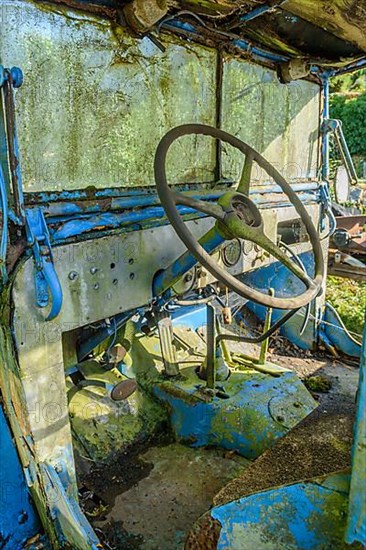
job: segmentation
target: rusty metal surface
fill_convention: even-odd
[[[347,247],[347,250],[352,251],[357,251],[358,254],[366,254],[366,215],[354,215],[352,216],[344,216],[336,217],[337,225],[337,229],[345,229],[351,237],[351,241]]]
[[[328,274],[334,276],[338,277],[347,278],[358,281],[366,281],[366,264],[364,268],[360,267],[351,266],[345,263],[338,263],[334,261],[334,257],[330,251],[328,269]]]
[[[358,63],[366,51],[365,31],[366,25],[365,20],[366,6],[364,0],[330,0],[326,2],[315,0],[246,0],[241,2],[208,0],[204,2],[195,0],[171,1],[151,0],[147,1],[137,0],[128,3],[120,0],[37,0],[41,4],[53,3],[57,5],[78,8],[91,13],[98,13],[119,24],[126,18],[134,32],[145,32],[156,28],[153,23],[168,10],[167,18],[183,15],[184,20],[190,19],[201,20],[201,29],[197,36],[198,41],[205,40],[207,45],[212,39],[220,45],[226,37],[226,48],[230,50],[231,45],[227,35],[228,30],[240,39],[246,39],[251,44],[263,46],[290,58],[310,60],[324,66],[344,67],[351,62]],[[221,36],[215,32],[221,30]],[[133,13],[132,19],[129,12]]]
[[[335,276],[347,278],[360,281],[366,281],[366,215],[352,215],[350,216],[340,216],[336,218],[337,224],[337,228],[331,239],[328,261],[328,273]]]
[[[218,520],[212,518],[208,512],[198,520],[188,535],[185,543],[184,550],[216,550],[218,541],[220,536],[221,524]]]

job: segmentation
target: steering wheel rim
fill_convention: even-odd
[[[171,129],[161,140],[156,151],[154,163],[155,180],[160,201],[172,226],[189,251],[216,279],[241,296],[266,306],[278,309],[297,309],[306,305],[320,294],[325,273],[322,248],[318,233],[310,217],[302,203],[283,176],[259,153],[243,141],[220,129],[200,124],[186,124]],[[257,163],[281,188],[287,196],[302,220],[308,233],[315,261],[315,277],[311,279],[274,243],[264,235],[262,223],[258,223],[258,213],[262,221],[260,211],[247,196],[237,192],[229,191],[222,196],[217,204],[200,201],[173,191],[168,185],[165,166],[167,153],[173,142],[182,136],[196,134],[209,136],[230,144]],[[216,218],[218,229],[225,238],[239,237],[259,244],[283,263],[305,283],[306,290],[298,296],[286,298],[273,297],[252,288],[239,280],[217,264],[194,237],[184,222],[177,209],[178,204],[188,206]],[[254,220],[252,225],[240,219],[234,207],[235,200],[245,204]]]

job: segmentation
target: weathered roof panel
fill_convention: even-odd
[[[230,44],[237,39],[248,41],[250,46],[266,48],[273,52],[285,54],[290,58],[301,58],[324,67],[345,68],[350,64],[366,58],[366,0],[183,0],[135,0],[131,1],[117,0],[48,0],[48,2],[91,10],[100,10],[104,8],[106,16],[114,19],[120,24],[128,24],[135,32],[142,33],[161,31],[164,27],[164,21],[176,19],[183,23],[194,23],[202,40],[206,34],[209,40],[217,40],[221,45]],[[46,0],[35,0],[40,4]]]

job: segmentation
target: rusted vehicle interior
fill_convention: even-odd
[[[90,549],[300,549],[361,548],[366,545],[365,476],[365,351],[359,338],[346,329],[335,309],[324,301],[330,237],[343,239],[331,208],[329,184],[329,79],[366,65],[366,5],[364,0],[205,0],[200,1],[132,0],[0,0],[0,199],[1,203],[0,446],[0,548],[5,550],[53,548]],[[310,377],[327,381],[323,390],[303,382]]]

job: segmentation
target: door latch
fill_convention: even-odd
[[[49,303],[50,297],[52,303],[50,312],[46,320],[49,321],[54,319],[60,313],[63,298],[61,285],[54,267],[49,231],[41,208],[26,209],[26,226],[27,242],[32,249],[35,267],[35,284],[37,305],[42,308],[46,307]]]

